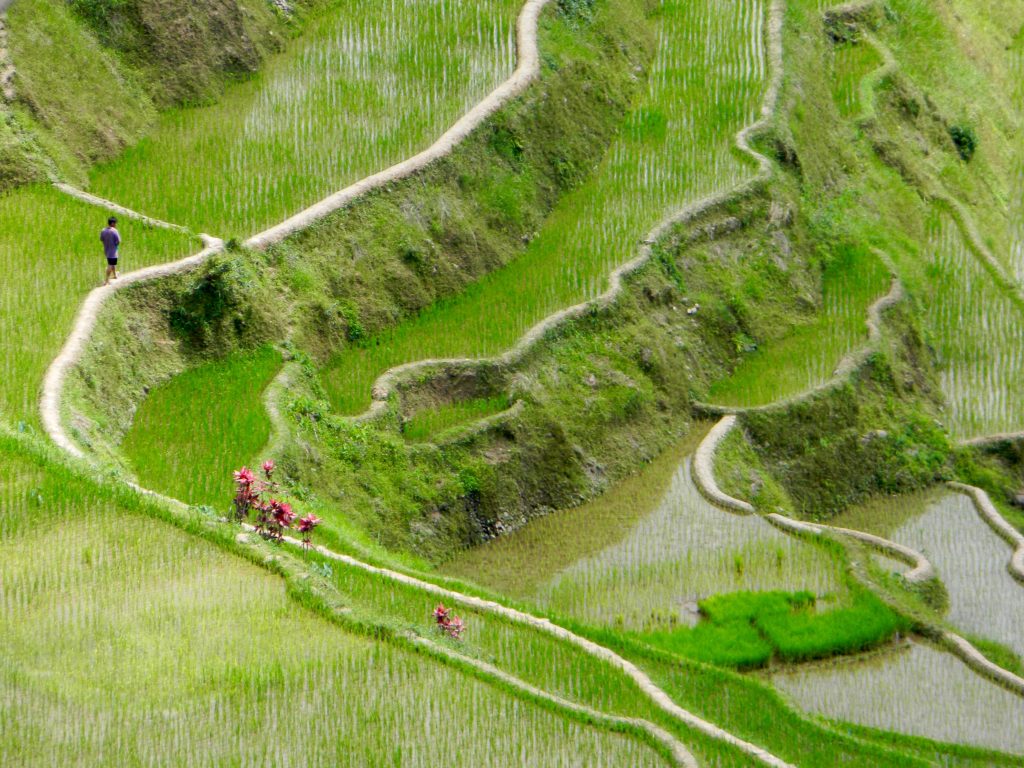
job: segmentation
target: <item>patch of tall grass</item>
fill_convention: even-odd
[[[434,408],[419,410],[403,424],[403,436],[411,442],[423,442],[433,439],[442,433],[460,425],[502,412],[511,406],[508,396],[496,396],[494,397],[476,398],[450,403]]]
[[[581,764],[663,766],[663,760],[643,743],[572,722],[423,657],[371,639],[354,636],[304,610],[287,596],[281,579],[169,525],[118,509],[108,494],[4,450],[0,471],[0,764],[25,766],[80,765],[172,766],[301,764],[305,766],[436,765],[438,754],[457,755],[469,765],[520,766],[525,764],[567,768]]]
[[[877,257],[864,247],[843,248],[824,270],[822,284],[823,298],[821,310],[806,323],[796,326],[780,339],[770,341],[744,357],[730,376],[713,384],[709,392],[710,402],[745,407],[766,404],[811,388],[828,380],[843,356],[867,342],[866,320],[868,307],[889,289],[889,273]]]
[[[307,23],[303,35],[250,79],[232,86],[215,105],[166,111],[145,139],[91,173],[91,190],[139,210],[219,236],[251,235],[284,219],[337,190],[423,150],[511,73],[515,64],[515,22],[523,0],[442,0],[426,3],[411,0],[365,0],[359,3],[333,2]]]
[[[889,640],[896,632],[909,630],[908,624],[871,593],[857,589],[848,605],[815,612],[815,595],[807,592],[789,593],[780,591],[731,593],[714,596],[698,604],[705,619],[695,626],[650,632],[637,635],[642,641],[674,653],[723,666],[750,668],[765,666],[773,657],[786,662],[799,662],[822,657],[855,653]]]
[[[257,453],[268,443],[271,425],[262,401],[263,392],[283,364],[280,352],[267,345],[254,352],[236,353],[223,360],[207,363],[188,370],[151,390],[121,445],[143,486],[158,490],[188,503],[207,505],[225,512],[233,496],[232,471],[247,463],[251,465],[261,458]]]
[[[355,414],[368,407],[372,382],[389,367],[423,358],[480,357],[494,355],[512,346],[530,327],[557,310],[600,294],[607,286],[609,271],[636,256],[639,241],[661,218],[710,193],[729,188],[753,172],[732,150],[733,135],[756,116],[767,77],[763,35],[765,4],[757,0],[731,0],[719,3],[664,1],[659,8],[659,48],[648,76],[648,87],[597,169],[583,184],[562,199],[526,252],[506,267],[479,280],[458,296],[436,303],[411,320],[339,353],[326,367],[323,377],[332,405],[341,413]]]
[[[36,426],[39,389],[46,369],[63,344],[86,293],[103,282],[106,264],[99,234],[110,212],[75,200],[47,185],[25,187],[0,197],[0,271],[4,276],[0,291],[0,416],[13,422],[23,421]],[[118,225],[122,235],[120,270],[127,271],[180,258],[202,248],[199,240],[180,233],[151,227],[123,217]]]

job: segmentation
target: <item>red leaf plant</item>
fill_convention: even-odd
[[[465,629],[464,621],[459,617],[452,614],[450,609],[445,607],[443,603],[439,603],[433,612],[433,616],[439,630],[453,639],[459,640]]]
[[[249,520],[250,516],[254,516],[254,527],[261,536],[274,540],[281,540],[286,530],[290,529],[297,516],[291,505],[273,497],[280,491],[280,486],[273,478],[275,463],[268,459],[261,464],[263,477],[258,479],[252,470],[244,466],[233,473],[236,491],[233,502],[235,518],[240,523]],[[303,544],[307,549],[311,544],[312,531],[320,523],[320,519],[311,514],[299,520],[299,531],[304,535]]]

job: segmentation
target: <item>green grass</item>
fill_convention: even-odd
[[[5,447],[0,467],[0,575],[4,586],[0,617],[0,762],[9,765],[192,765],[299,764],[313,766],[435,766],[438,754],[457,754],[470,765],[566,767],[607,761],[619,765],[665,765],[652,750],[637,741],[576,724],[446,667],[390,645],[347,633],[289,600],[281,579],[169,525],[121,510],[106,491],[21,458]]]
[[[62,346],[81,303],[88,291],[102,283],[106,266],[99,235],[110,212],[72,199],[48,186],[31,186],[0,196],[0,268],[5,276],[0,301],[0,416],[12,422],[21,421],[36,426],[38,394],[45,371]],[[123,240],[120,269],[125,272],[158,263],[171,261],[199,250],[199,240],[182,234],[149,227],[123,217],[119,225]]]
[[[411,442],[423,442],[431,440],[447,430],[507,410],[511,404],[508,396],[500,396],[470,399],[447,404],[434,408],[419,410],[403,424],[403,436]]]
[[[136,209],[219,236],[250,235],[284,219],[333,192],[425,149],[446,129],[511,73],[514,66],[514,25],[522,0],[446,0],[439,2],[372,0],[357,3],[334,1],[305,25],[304,34],[248,81],[231,86],[214,106],[167,111],[144,140],[91,173],[91,190]]]
[[[676,449],[589,504],[551,514],[511,534],[464,553],[442,567],[445,572],[460,575],[504,593],[526,598],[553,612],[591,624],[626,628],[637,631],[662,629],[695,620],[697,603],[713,594],[743,590],[810,590],[819,595],[845,592],[840,567],[828,551],[777,531],[759,518],[732,515],[710,505],[691,483],[688,456],[704,431],[697,428]]]
[[[770,341],[743,358],[729,377],[713,384],[709,392],[709,400],[715,403],[746,407],[766,404],[811,388],[828,380],[843,356],[867,342],[866,320],[868,307],[889,289],[889,273],[876,256],[863,247],[845,249],[825,268],[822,283],[823,297],[821,309],[805,323],[795,327],[780,339]]]
[[[695,626],[636,634],[638,639],[660,649],[717,665],[744,668],[762,667],[774,657],[787,662],[799,662],[817,658],[859,652],[889,640],[898,631],[907,631],[909,625],[871,593],[856,589],[848,606],[827,608],[815,613],[815,596],[809,592],[791,593],[778,591],[729,593],[713,596],[698,603],[704,619]]]
[[[232,471],[247,463],[251,466],[261,458],[258,453],[269,441],[271,423],[262,402],[263,392],[282,365],[281,354],[268,346],[251,353],[236,353],[223,360],[197,366],[153,389],[138,412],[123,443],[123,448],[144,487],[156,489],[189,503],[209,505],[223,511],[229,506],[233,493]]]
[[[852,43],[836,47],[833,63],[832,95],[840,116],[846,118],[856,117],[861,114],[865,106],[861,102],[860,86],[865,76],[880,66],[882,62],[881,58],[871,46],[861,43]]]
[[[648,87],[601,164],[583,185],[564,197],[524,254],[505,268],[482,278],[457,297],[438,302],[409,321],[338,353],[322,376],[332,404],[340,413],[355,414],[368,407],[372,382],[389,367],[419,359],[493,355],[513,345],[527,329],[552,312],[603,292],[610,270],[636,256],[638,242],[659,219],[712,192],[727,189],[754,172],[730,150],[735,131],[753,120],[760,104],[766,75],[763,42],[756,33],[763,28],[763,5],[738,0],[717,4],[668,0],[659,8],[659,49],[648,77]]]

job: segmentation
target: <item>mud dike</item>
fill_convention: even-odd
[[[7,26],[7,21],[5,9],[11,0],[4,2],[0,0],[0,96],[8,103],[12,102],[16,96],[14,81],[16,73],[15,67],[10,54]]]

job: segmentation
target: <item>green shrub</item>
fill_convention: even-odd
[[[971,126],[957,124],[949,127],[949,134],[961,158],[966,162],[970,161],[977,148],[978,140],[976,133]]]

